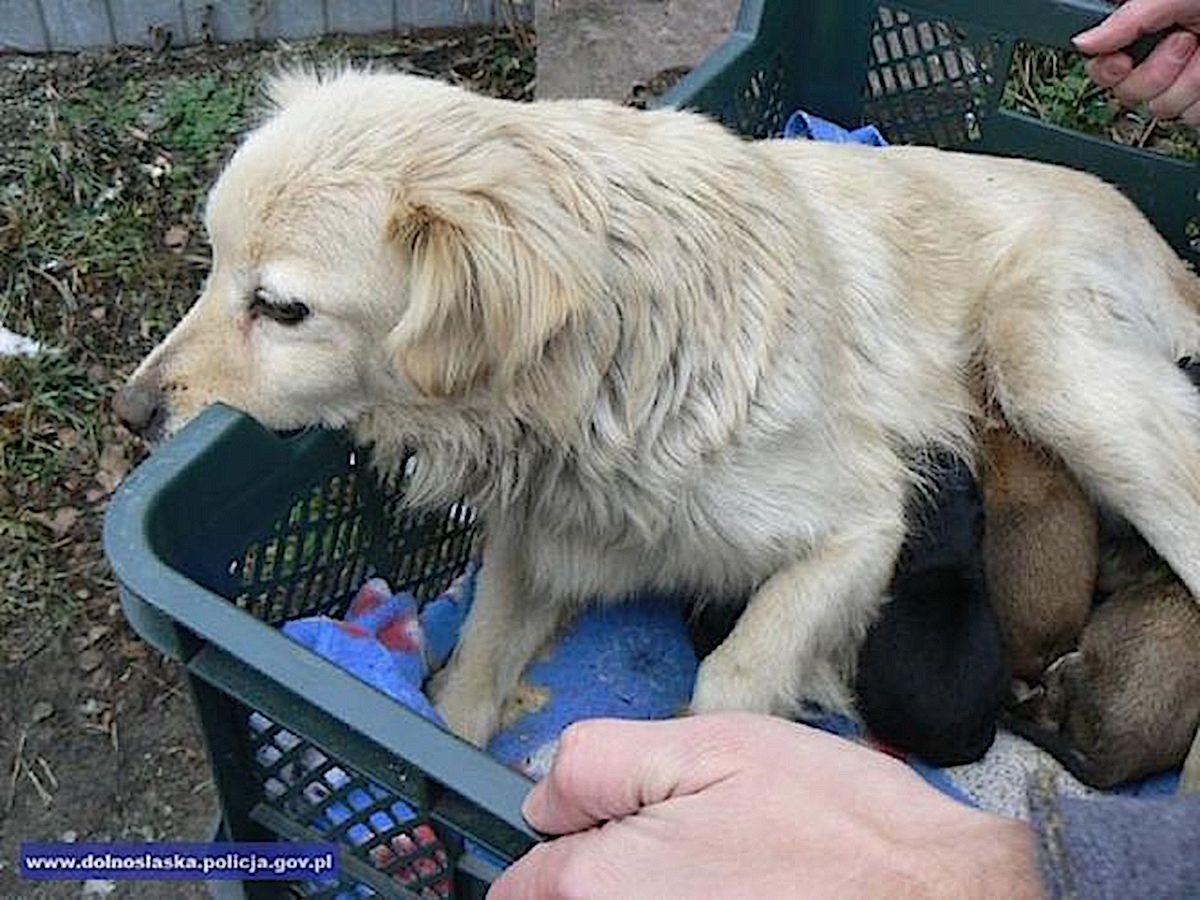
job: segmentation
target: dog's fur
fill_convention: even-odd
[[[920,494],[912,512],[909,535],[902,550],[886,604],[868,632],[857,659],[855,691],[859,711],[869,730],[879,739],[937,765],[959,765],[982,758],[992,743],[1008,680],[1000,629],[989,598],[983,556],[985,533],[984,509],[979,486],[964,462],[946,458],[930,473],[934,484],[930,497]]]
[[[1081,782],[1107,789],[1121,782],[1180,765],[1185,758],[1200,725],[1200,610],[1184,585],[1168,573],[1154,582],[1122,588],[1098,608],[1084,630],[1078,648],[1054,663],[1046,674],[1044,692],[1026,703],[1006,725],[1052,752]]]
[[[1101,506],[1097,511],[1100,552],[1096,580],[1095,593],[1097,598],[1104,599],[1126,588],[1160,582],[1172,574],[1171,569],[1129,522],[1123,519],[1112,510]],[[1196,388],[1200,391],[1200,361],[1189,358],[1178,360],[1178,365]],[[1200,536],[1200,525],[1196,532]]]
[[[1043,449],[1026,442],[1000,423],[985,429],[980,474],[988,526],[983,544],[990,597],[1000,624],[1006,656],[1013,675],[1030,684],[1038,682],[1048,665],[1074,647],[1090,613],[1095,589],[1098,560],[1098,530],[1095,506],[1062,464]]]
[[[692,708],[791,712],[838,649],[861,633],[880,603],[901,545],[917,447],[940,446],[968,457],[981,400],[971,388],[980,379],[1013,427],[1057,453],[1080,481],[1131,520],[1194,592],[1200,589],[1200,548],[1190,530],[1200,518],[1200,400],[1173,361],[1200,348],[1197,281],[1129,201],[1091,176],[1047,165],[910,147],[870,148],[781,141],[746,142],[701,116],[673,110],[641,112],[593,101],[511,104],[409,76],[348,72],[325,82],[294,76],[274,85],[278,112],[246,139],[212,190],[206,213],[215,264],[201,299],[133,376],[139,390],[161,390],[172,429],[211,401],[226,401],[273,427],[348,426],[386,469],[411,445],[419,454],[411,498],[428,504],[468,495],[486,524],[485,558],[476,599],[437,703],[453,730],[479,744],[489,735],[526,662],[563,618],[589,598],[653,588],[717,600],[754,592],[730,637],[702,663]],[[285,327],[251,303],[259,286],[273,302],[299,298],[313,310],[305,322]]]

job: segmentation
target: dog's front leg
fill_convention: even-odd
[[[437,709],[453,732],[477,746],[483,746],[498,727],[503,704],[513,690],[526,666],[559,625],[560,609],[546,598],[532,596],[517,542],[502,536],[487,541],[474,599],[456,649],[446,668],[431,683]]]
[[[832,701],[828,686],[805,683],[816,674],[828,669],[827,660],[832,653],[846,649],[847,640],[859,640],[886,591],[904,535],[902,508],[898,503],[895,515],[866,527],[842,531],[766,580],[752,597],[729,637],[701,664],[690,710],[699,713],[734,709],[793,716],[804,699]]]

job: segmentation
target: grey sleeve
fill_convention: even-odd
[[[1046,782],[1040,782],[1030,790],[1031,821],[1038,838],[1039,868],[1049,896],[1066,900],[1153,898],[1200,898],[1200,793],[1158,798],[1109,797],[1088,799],[1062,797]]]

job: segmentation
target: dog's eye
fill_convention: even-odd
[[[276,302],[263,288],[259,288],[254,291],[253,299],[250,309],[252,315],[263,315],[283,325],[295,325],[306,319],[310,314],[310,310],[307,305],[299,301]]]

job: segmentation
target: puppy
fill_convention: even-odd
[[[1013,675],[1030,685],[1038,682],[1049,663],[1074,648],[1090,612],[1095,589],[1098,555],[1098,531],[1095,507],[1063,464],[1046,451],[1024,440],[1003,425],[993,424],[985,430],[980,468],[987,527],[983,543],[989,593],[1002,634],[1006,658]]]
[[[989,599],[983,559],[985,532],[984,510],[978,484],[966,466],[953,459],[941,459],[931,472],[932,492],[915,506],[909,537],[901,553],[888,601],[868,632],[858,658],[855,688],[860,713],[867,727],[877,738],[936,765],[957,765],[980,759],[991,745],[1008,679],[999,627]]]
[[[1200,285],[1134,206],[1096,178],[1055,166],[914,147],[869,148],[796,141],[748,142],[699,115],[670,109],[642,112],[592,100],[513,104],[411,76],[349,71],[331,78],[283,77],[270,89],[278,110],[244,140],[211,192],[204,217],[215,261],[200,300],[135,372],[116,409],[131,426],[174,430],[208,403],[225,401],[274,428],[347,427],[385,473],[416,451],[408,500],[423,507],[466,497],[479,512],[486,544],[476,599],[436,702],[453,731],[478,744],[488,739],[526,663],[559,624],[592,598],[650,590],[699,598],[751,597],[731,634],[702,664],[691,705],[696,712],[735,708],[790,715],[803,700],[829,701],[823,676],[877,613],[902,543],[917,450],[940,446],[965,457],[974,452],[977,372],[1012,427],[1057,454],[1086,487],[1131,521],[1193,590],[1200,590],[1200,550],[1188,530],[1200,517],[1200,400],[1173,360],[1200,349]]]
[[[1045,675],[1045,692],[1026,702],[1006,724],[1018,733],[1046,748],[1079,780],[1101,789],[1183,764],[1200,726],[1200,612],[1188,590],[1178,579],[1168,575],[1152,583],[1123,588],[1098,608],[1082,633],[1079,649],[1056,661]]]

